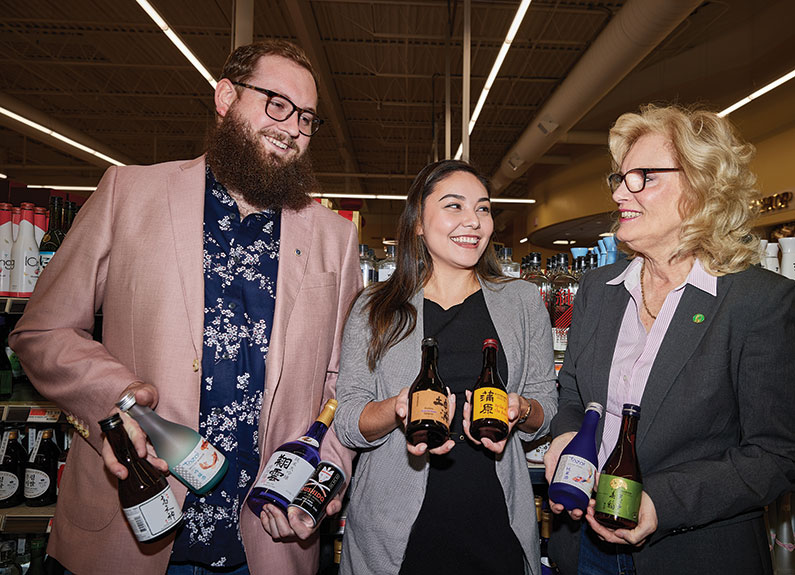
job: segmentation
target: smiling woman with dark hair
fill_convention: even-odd
[[[520,442],[545,433],[556,406],[551,334],[548,317],[535,287],[524,281],[511,281],[501,275],[491,239],[494,227],[486,182],[469,164],[451,159],[429,165],[414,180],[398,225],[397,268],[389,280],[366,289],[355,303],[345,329],[337,390],[339,405],[334,426],[340,441],[362,452],[352,485],[342,557],[342,573],[359,575],[492,574],[538,573],[540,569],[537,527],[534,512],[532,487]],[[405,436],[408,388],[420,368],[420,342],[425,337],[435,337],[439,347],[438,371],[450,391],[451,439],[435,449],[407,443]],[[468,394],[481,370],[481,344],[488,338],[499,340],[498,368],[508,391],[509,436],[499,442],[473,440],[469,433],[471,407]]]

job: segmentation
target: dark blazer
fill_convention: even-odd
[[[711,573],[718,575],[772,573],[769,550],[762,520],[762,507],[795,486],[795,282],[754,266],[742,272],[718,277],[716,298],[688,284],[653,364],[642,399],[636,446],[645,489],[655,505],[659,523],[657,530],[641,549],[633,549],[638,575],[660,574]],[[630,296],[623,284],[612,286],[604,283],[620,274],[628,263],[623,262],[586,273],[578,291],[565,361],[560,374],[560,409],[552,424],[553,436],[579,429],[586,403],[596,400],[606,406],[610,368],[620,326]],[[549,551],[565,575],[576,575],[580,525],[563,514],[557,519]],[[696,313],[705,316],[700,324],[693,320]]]

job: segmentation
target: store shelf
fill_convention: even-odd
[[[545,468],[543,464],[527,462],[528,470],[530,475],[531,481],[533,485],[546,485]]]
[[[19,385],[14,388],[11,398],[0,402],[0,420],[7,422],[24,423],[60,423],[67,422],[63,413],[53,402],[44,399],[31,385]]]
[[[51,528],[51,523],[55,513],[55,505],[40,507],[29,507],[21,504],[21,506],[13,507],[6,509],[0,509],[0,532],[5,533],[49,533]]]
[[[14,297],[0,297],[0,308],[4,314],[22,314],[29,298],[25,297],[24,298]]]

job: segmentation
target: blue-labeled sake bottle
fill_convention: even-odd
[[[580,509],[585,512],[593,490],[597,465],[596,429],[603,412],[603,406],[595,401],[587,404],[584,418],[580,429],[561,453],[553,478],[548,490],[549,500],[563,505],[566,510]]]
[[[225,456],[196,431],[187,426],[169,421],[161,417],[150,408],[136,404],[134,392],[129,392],[116,403],[118,408],[133,417],[147,435],[155,450],[157,456],[165,460],[171,473],[195,493],[201,495],[207,493],[219,483],[228,469],[228,463]]]
[[[295,440],[283,444],[274,451],[246,500],[249,508],[255,515],[259,516],[265,504],[273,504],[286,514],[289,505],[313,473],[320,461],[320,446],[333,420],[337,404],[336,399],[329,399],[318,417],[304,435]]]
[[[597,489],[595,511],[595,519],[601,524],[613,529],[632,529],[637,526],[639,509],[642,495],[642,477],[636,454],[636,439],[637,425],[640,415],[640,407],[633,404],[623,404],[621,429],[618,441],[601,472]]]

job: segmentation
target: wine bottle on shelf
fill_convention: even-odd
[[[22,203],[22,217],[20,221],[18,235],[12,247],[11,258],[14,262],[10,278],[10,293],[16,297],[29,297],[34,290],[40,271],[40,261],[38,244],[35,240],[33,218],[33,211],[34,205],[30,203]]]
[[[39,245],[40,259],[42,270],[46,267],[52,257],[60,246],[65,236],[62,225],[62,214],[63,200],[58,196],[51,196],[49,212],[50,216],[48,228]]]
[[[486,339],[483,343],[483,365],[481,373],[472,391],[472,407],[470,433],[474,439],[479,440],[487,438],[494,442],[500,441],[508,435],[508,396],[506,388],[498,372],[497,361],[498,343],[496,339]]]
[[[0,446],[0,508],[6,508],[20,505],[24,499],[24,490],[25,470],[27,462],[27,452],[18,441],[18,430],[11,429],[4,432]]]
[[[53,429],[44,429],[37,433],[36,442],[30,454],[25,470],[24,495],[26,505],[36,507],[52,505],[56,502],[57,494],[57,472],[60,450],[53,440]]]
[[[129,392],[116,403],[117,407],[132,416],[146,433],[158,456],[166,461],[172,474],[194,492],[200,495],[207,493],[222,479],[228,468],[228,463],[225,456],[196,431],[184,425],[169,421],[161,417],[150,408],[136,404],[134,392]]]
[[[579,431],[562,451],[551,483],[548,490],[549,499],[554,502],[562,504],[566,510],[578,509],[585,511],[589,503],[594,484],[597,464],[596,428],[603,412],[603,406],[595,401],[587,404],[585,415]]]
[[[637,425],[640,415],[640,407],[633,404],[624,404],[622,412],[622,421],[620,434],[616,446],[603,467],[597,488],[595,511],[595,517],[598,522],[610,528],[616,529],[620,528],[631,529],[637,525],[642,493],[642,479],[635,449]]]
[[[272,504],[286,513],[289,505],[312,474],[320,461],[320,446],[333,420],[337,404],[336,399],[329,399],[318,417],[312,424],[304,436],[283,444],[273,452],[246,501],[249,508],[255,515],[259,516],[265,504]]]
[[[147,542],[158,538],[172,530],[182,521],[182,511],[164,474],[143,458],[139,457],[123,426],[122,418],[118,413],[100,421],[99,424],[107,439],[118,461],[128,469],[128,478],[118,481],[118,492],[122,509],[138,541]]]
[[[429,449],[437,447],[446,442],[449,437],[447,389],[439,376],[437,367],[438,349],[435,338],[430,337],[422,339],[422,360],[420,372],[410,387],[408,395],[408,423],[406,429],[406,435],[408,442],[414,445],[425,443]]]

